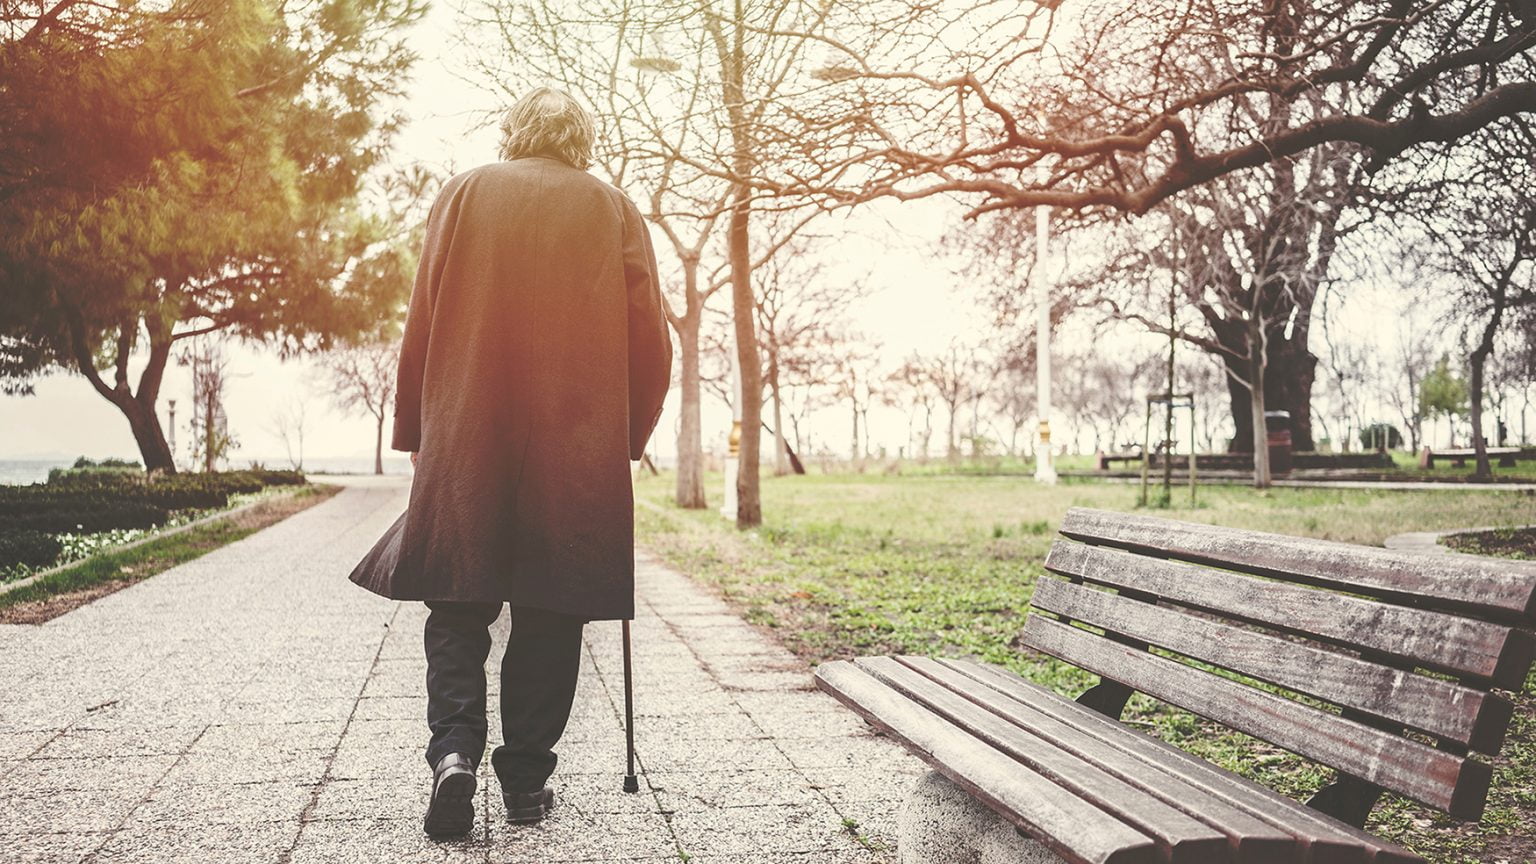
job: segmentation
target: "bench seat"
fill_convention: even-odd
[[[1068,862],[1242,862],[1248,864],[1300,861],[1322,864],[1417,862],[1421,857],[1182,751],[1002,669],[974,662],[904,656],[864,658],[823,664],[816,673],[821,687],[944,775],[1010,819]]]

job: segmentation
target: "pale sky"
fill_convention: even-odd
[[[977,294],[933,248],[963,209],[952,202],[933,200],[909,204],[876,203],[824,224],[817,233],[847,232],[836,245],[838,260],[827,269],[828,278],[864,279],[872,291],[849,309],[858,329],[881,345],[882,365],[890,369],[910,352],[938,353],[953,340],[975,341],[991,332],[988,313],[976,302]],[[460,43],[453,8],[440,1],[409,39],[421,56],[404,107],[411,121],[396,142],[395,163],[422,162],[440,170],[463,170],[494,159],[496,130],[482,126],[484,118],[498,107],[487,91],[468,82],[467,48]],[[258,459],[274,465],[285,462],[284,448],[272,425],[275,413],[300,400],[307,408],[306,458],[371,458],[374,432],[371,417],[338,413],[308,361],[281,362],[261,346],[232,344],[226,407],[239,444],[231,459],[235,465]],[[0,397],[0,459],[138,457],[125,419],[80,376],[59,372],[38,381],[34,397]],[[175,434],[180,462],[188,464],[185,404],[190,401],[191,385],[186,369],[174,366],[166,376],[159,410],[168,426],[168,398],[183,403]],[[906,441],[906,415],[880,407],[871,410],[874,444],[894,451]],[[812,417],[811,430],[814,441],[845,449],[849,435],[846,409],[832,408]],[[1342,319],[1370,331],[1393,292],[1352,294]],[[705,447],[721,447],[731,416],[724,404],[706,394],[704,408]],[[676,397],[674,393],[658,427],[656,450],[665,459],[675,451]],[[1058,339],[1069,349],[1092,337],[1069,327]],[[1143,338],[1113,341],[1113,350],[1146,350]],[[934,418],[941,441],[943,418]],[[663,255],[668,244],[655,244]]]
[[[914,350],[937,351],[954,337],[979,332],[985,322],[973,305],[958,298],[951,288],[956,278],[929,250],[955,211],[950,205],[928,204],[919,206],[872,208],[847,220],[849,237],[838,245],[845,274],[865,277],[874,290],[851,312],[861,328],[883,344],[887,357],[898,358]],[[307,405],[305,458],[371,458],[374,435],[372,418],[335,411],[310,362],[283,361],[259,346],[232,344],[226,407],[239,446],[230,459],[237,465],[254,459],[280,464],[286,461],[284,446],[273,428],[274,414],[296,399]],[[498,108],[490,95],[463,80],[469,76],[452,6],[439,1],[409,39],[421,56],[405,107],[411,121],[396,141],[395,163],[423,162],[436,168],[463,170],[495,159],[496,130],[480,126],[485,111]],[[33,397],[0,396],[0,459],[72,459],[77,456],[138,458],[137,450],[124,417],[79,375],[57,372],[39,380]],[[169,429],[168,399],[180,400],[176,434],[178,460],[187,463],[187,406],[192,392],[188,370],[174,365],[166,374],[160,406],[162,422]],[[720,401],[705,396],[706,447],[725,436],[730,414]],[[670,432],[657,435],[658,452],[666,456],[675,450]],[[815,437],[842,442],[846,437],[830,418],[826,432]],[[675,428],[675,393],[658,429]],[[903,420],[891,426],[893,450],[906,435]]]

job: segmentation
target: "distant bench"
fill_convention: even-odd
[[[1476,452],[1473,448],[1435,450],[1425,447],[1420,451],[1419,468],[1432,469],[1436,460],[1449,460],[1453,467],[1465,467],[1468,460],[1476,458]],[[1497,460],[1497,464],[1502,467],[1515,467],[1519,458],[1536,458],[1536,451],[1524,454],[1520,448],[1510,447],[1491,447],[1486,449],[1487,454],[1491,460]]]
[[[911,750],[956,786],[1052,852],[1070,862],[1412,862],[1420,856],[1360,829],[1383,790],[1395,792],[1463,820],[1480,819],[1492,774],[1485,757],[1499,752],[1512,716],[1512,702],[1493,689],[1520,690],[1532,661],[1536,573],[1512,562],[1417,554],[1076,508],[1067,515],[1044,566],[1052,575],[1039,580],[1022,634],[1023,644],[1097,674],[1101,681],[1073,701],[999,668],[974,662],[910,657],[873,657],[822,664],[815,673],[818,685]],[[1303,805],[1117,722],[1131,693],[1138,691],[1334,768],[1339,777]],[[1339,714],[1290,697],[1295,692],[1337,705]],[[1218,667],[1245,677],[1241,682],[1193,664]],[[1251,687],[1256,679],[1282,691]]]
[[[1331,453],[1297,452],[1291,455],[1292,468],[1307,470],[1374,470],[1394,467],[1390,455],[1377,451],[1367,452]],[[1201,471],[1253,471],[1252,453],[1199,453],[1196,460],[1197,469]],[[1101,451],[1095,454],[1097,471],[1109,471],[1114,463],[1134,463],[1139,466],[1142,461],[1141,454],[1122,453],[1110,454]],[[1188,454],[1174,454],[1171,465],[1178,470],[1187,470],[1189,459]],[[1162,453],[1153,453],[1149,465],[1154,470],[1162,470],[1163,458]]]

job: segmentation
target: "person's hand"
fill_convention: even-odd
[[[418,462],[419,456],[419,451],[412,451],[410,454],[410,461],[414,469],[416,467]]]

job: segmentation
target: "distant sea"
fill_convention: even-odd
[[[0,485],[22,485],[46,481],[51,469],[73,466],[75,459],[34,459],[12,460],[0,459]],[[372,457],[358,458],[318,458],[305,460],[304,468],[306,472],[317,474],[370,474],[374,471]],[[412,473],[408,458],[386,457],[383,461],[384,473],[404,475]],[[291,464],[285,459],[257,460],[269,468],[288,468]],[[230,468],[236,469],[248,466],[253,459],[235,459],[229,464]]]

